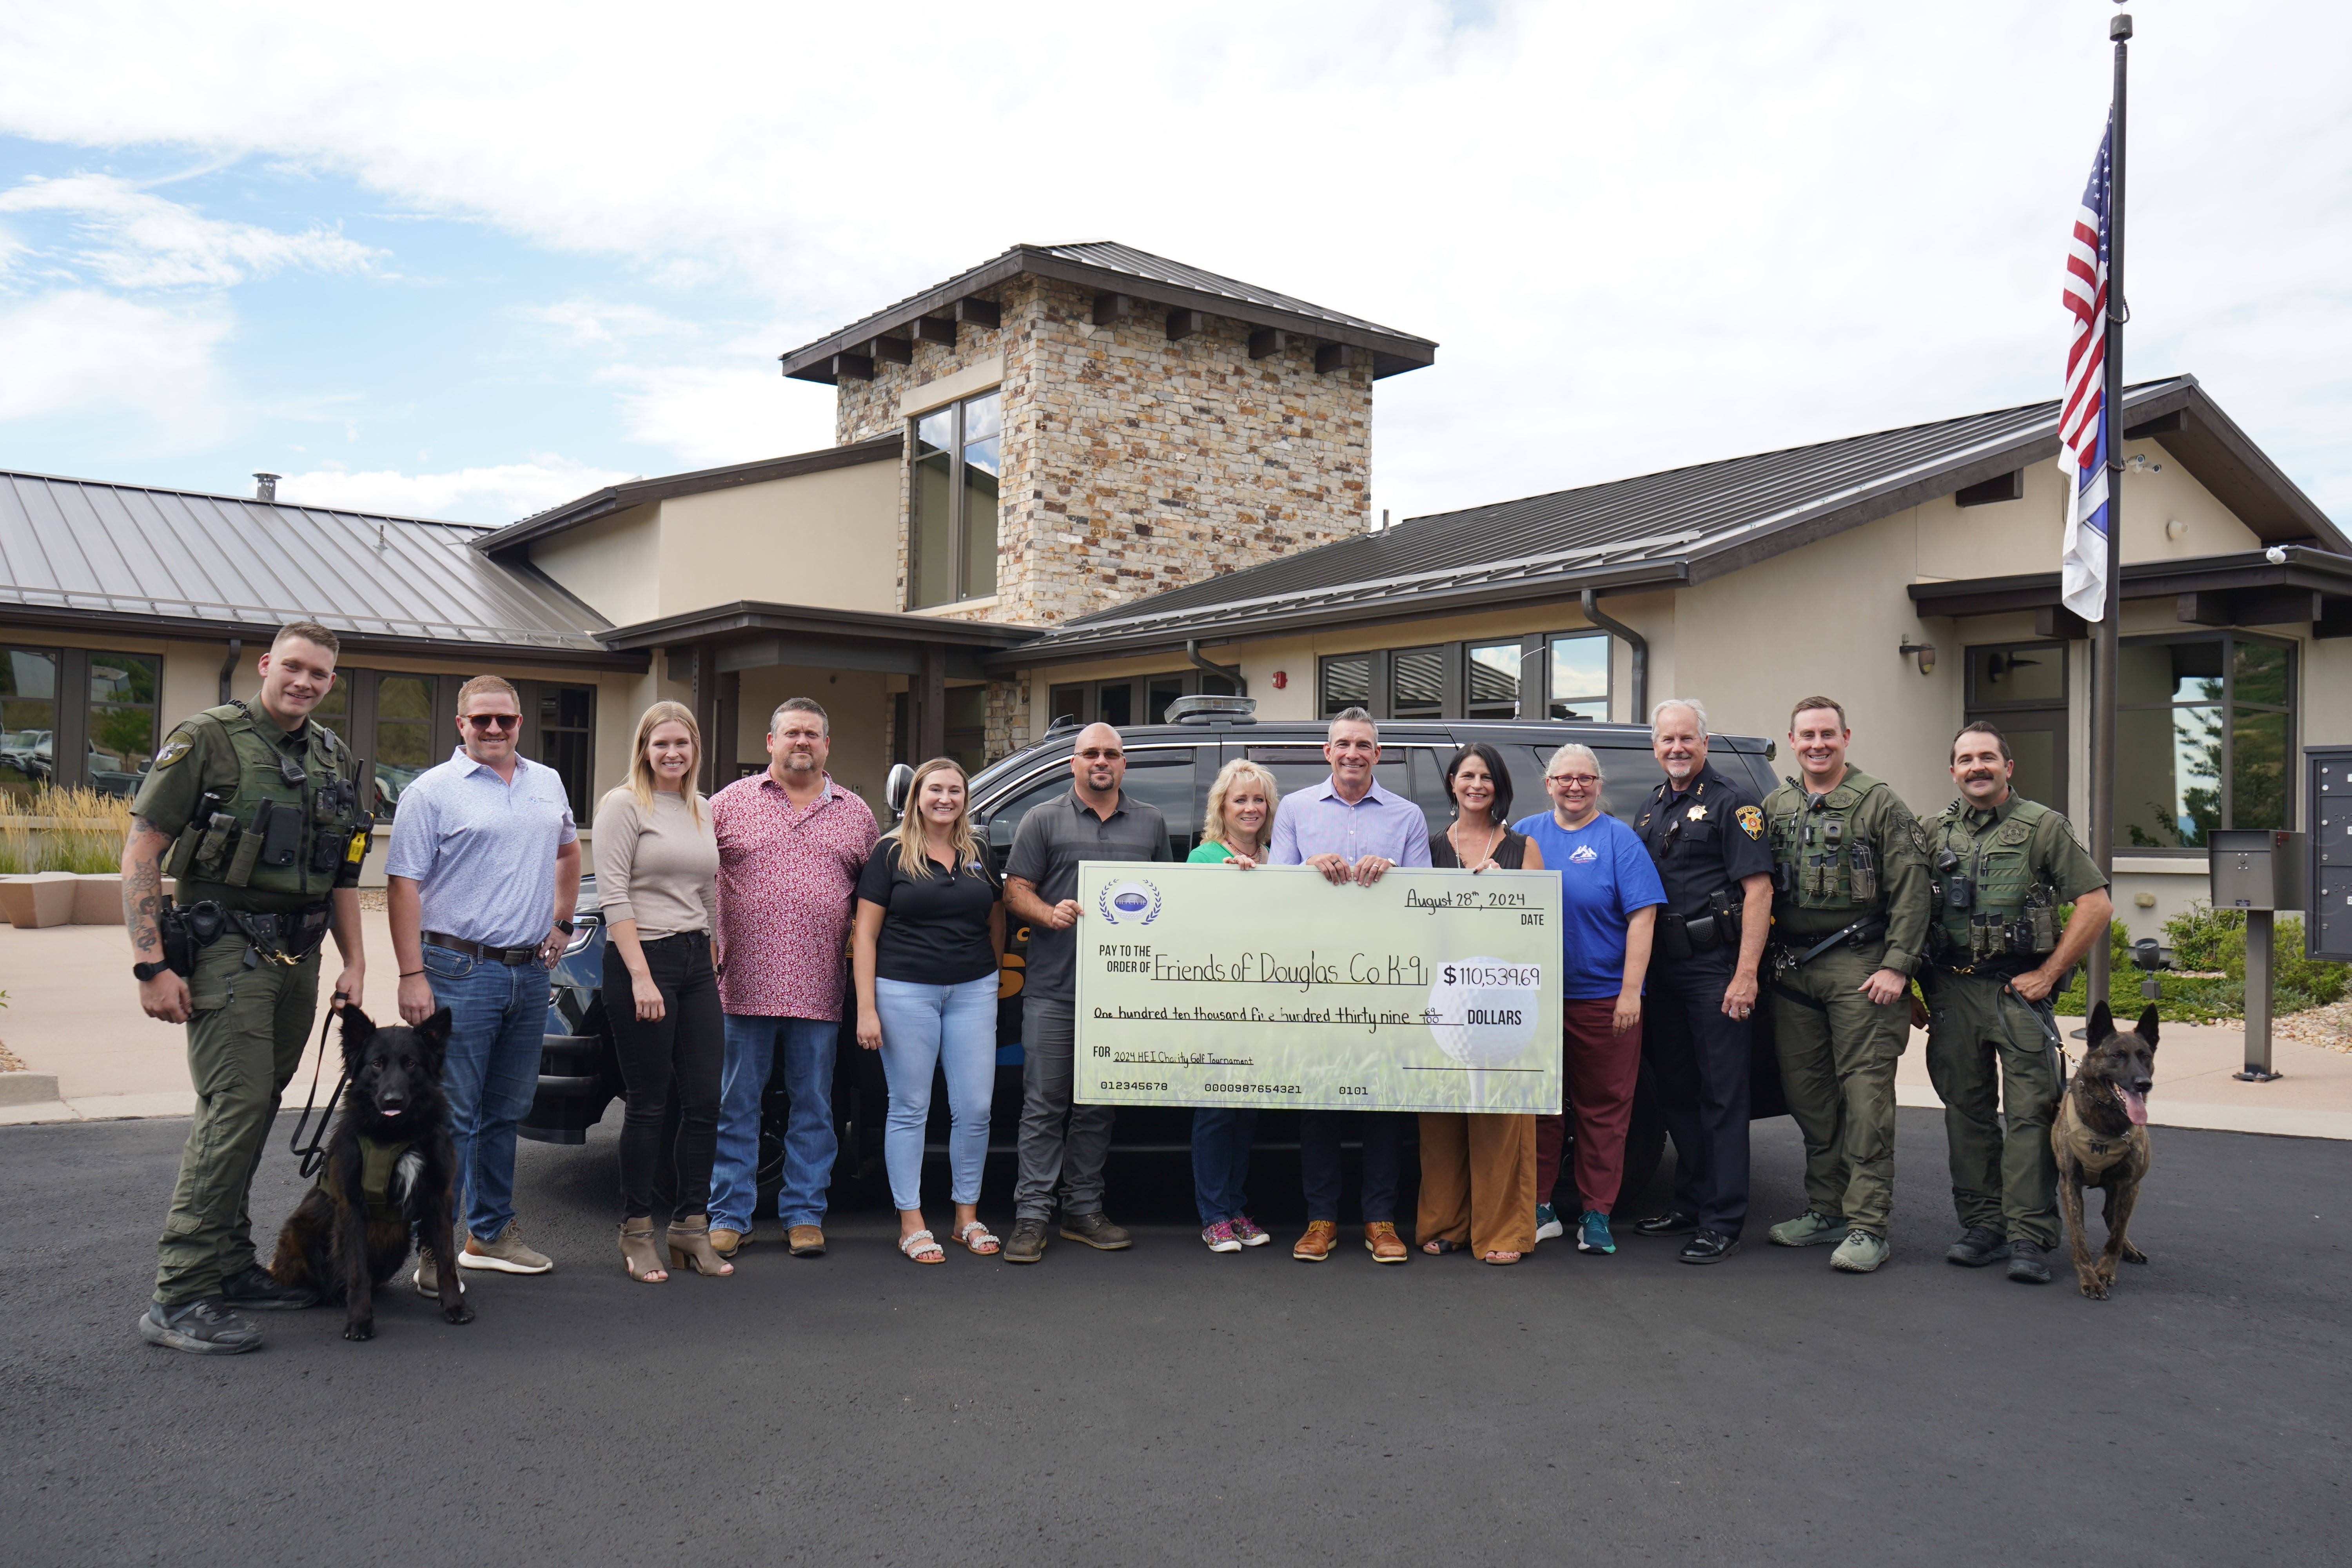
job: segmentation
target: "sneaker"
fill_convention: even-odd
[[[302,1310],[317,1305],[320,1295],[311,1288],[281,1284],[269,1271],[256,1263],[223,1282],[221,1295],[226,1307],[248,1310]]]
[[[1587,1210],[1580,1217],[1577,1250],[1581,1253],[1612,1254],[1616,1249],[1610,1227],[1609,1216],[1595,1211]]]
[[[2047,1284],[2051,1282],[2051,1273],[2043,1258],[2042,1247],[2030,1241],[2019,1240],[2011,1244],[2011,1257],[2007,1274],[2011,1281],[2032,1284]]]
[[[1244,1244],[1236,1235],[1233,1222],[1220,1219],[1204,1227],[1201,1233],[1202,1238],[1213,1253],[1236,1253],[1242,1250]]]
[[[458,1260],[463,1268],[530,1275],[541,1274],[551,1270],[551,1259],[529,1247],[521,1238],[518,1219],[510,1219],[500,1232],[489,1241],[468,1236]]]
[[[258,1349],[262,1340],[258,1330],[226,1307],[219,1298],[205,1298],[168,1307],[153,1303],[138,1321],[138,1332],[147,1342],[194,1353],[228,1354]]]
[[[1009,1237],[1003,1245],[1000,1255],[1005,1262],[1014,1264],[1032,1264],[1040,1260],[1048,1244],[1046,1223],[1043,1218],[1021,1217],[1016,1220]]]
[[[1265,1245],[1272,1240],[1271,1235],[1247,1215],[1235,1216],[1230,1223],[1234,1236],[1244,1247],[1254,1247]]]
[[[1842,1224],[1811,1208],[1796,1218],[1772,1226],[1768,1234],[1772,1244],[1794,1247],[1822,1244],[1839,1239],[1844,1228]]]
[[[1891,1254],[1891,1247],[1885,1240],[1856,1227],[1851,1231],[1832,1254],[1832,1267],[1841,1272],[1867,1273],[1876,1270]]]
[[[1537,1226],[1535,1235],[1537,1241],[1558,1238],[1565,1236],[1565,1228],[1553,1205],[1547,1203],[1537,1205],[1536,1213]]]
[[[2011,1258],[2011,1247],[2007,1240],[1987,1226],[1969,1226],[1963,1236],[1946,1252],[1947,1261],[1957,1266],[1979,1268]]]
[[[438,1300],[438,1279],[435,1256],[429,1249],[420,1248],[418,1255],[419,1263],[412,1277],[412,1283],[417,1294],[428,1300]],[[466,1286],[461,1272],[457,1280],[459,1295],[464,1295]]]

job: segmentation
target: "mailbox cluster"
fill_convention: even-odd
[[[2310,958],[2352,963],[2352,747],[2305,748],[2311,828],[2308,837],[2306,890],[2305,951]],[[2220,903],[2217,872],[2215,902]]]

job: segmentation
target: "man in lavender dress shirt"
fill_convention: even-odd
[[[1325,784],[1290,794],[1280,802],[1267,858],[1269,865],[1314,866],[1344,900],[1348,889],[1371,886],[1391,867],[1427,868],[1432,865],[1426,820],[1420,807],[1373,782],[1381,750],[1376,728],[1367,710],[1350,707],[1331,721],[1323,753],[1334,771]],[[1394,1209],[1401,1172],[1404,1112],[1363,1111],[1361,1211],[1366,1246],[1379,1263],[1405,1263],[1410,1253],[1394,1227]],[[1301,1113],[1301,1160],[1309,1225],[1294,1249],[1294,1258],[1322,1262],[1336,1243],[1341,1187],[1340,1118],[1349,1112],[1311,1110]]]

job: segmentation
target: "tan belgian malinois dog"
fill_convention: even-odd
[[[2063,1095],[2051,1131],[2063,1205],[2082,1295],[2097,1300],[2109,1298],[2118,1259],[2146,1265],[2147,1257],[2127,1240],[2126,1228],[2151,1161],[2146,1098],[2150,1089],[2158,1027],[2158,1009],[2152,1005],[2144,1010],[2133,1033],[2117,1033],[2107,1003],[2096,1003],[2087,1021],[2085,1038],[2095,1042]],[[2105,1246],[2095,1266],[2085,1238],[2083,1192],[2086,1186],[2105,1189]]]

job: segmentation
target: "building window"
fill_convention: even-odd
[[[47,785],[53,778],[59,657],[57,650],[0,646],[0,790],[21,797]]]
[[[2069,713],[2068,650],[2064,642],[2051,642],[1972,646],[1966,650],[1966,718],[1994,721],[2008,741],[2015,764],[2011,784],[2016,794],[2063,812],[2068,809]]]
[[[1053,686],[1049,689],[1047,726],[1066,721],[1080,724],[1099,721],[1123,728],[1132,724],[1166,723],[1168,708],[1180,695],[1234,695],[1235,690],[1231,679],[1197,671],[1182,671]]]
[[[2231,634],[2134,640],[2120,648],[2115,814],[2117,849],[2202,849],[2214,828],[2284,828],[2291,823],[2289,757],[2294,742],[2294,658],[2291,647]]]
[[[915,425],[915,476],[912,487],[912,561],[909,602],[916,608],[986,596],[996,593],[999,480],[1002,440],[1000,392],[992,391],[922,416]]]
[[[1451,645],[1395,650],[1391,656],[1391,703],[1388,717],[1399,719],[1445,718],[1447,657]]]
[[[535,759],[559,773],[576,819],[588,803],[592,781],[593,690],[592,687],[530,682],[525,693],[535,698],[537,711]]]
[[[383,674],[375,677],[373,755],[375,799],[369,805],[376,815],[389,816],[396,811],[398,796],[407,784],[436,762],[433,723],[436,683],[434,677]]]
[[[1363,654],[1323,658],[1320,668],[1321,716],[1328,720],[1349,708],[1370,709],[1371,703],[1373,655]]]
[[[1522,647],[1517,638],[1504,642],[1467,647],[1467,717],[1474,719],[1515,720],[1518,715]]]
[[[1549,639],[1545,711],[1549,719],[1607,721],[1611,711],[1611,636],[1603,631],[1552,637]],[[1648,714],[1633,716],[1635,722],[1647,722]]]

